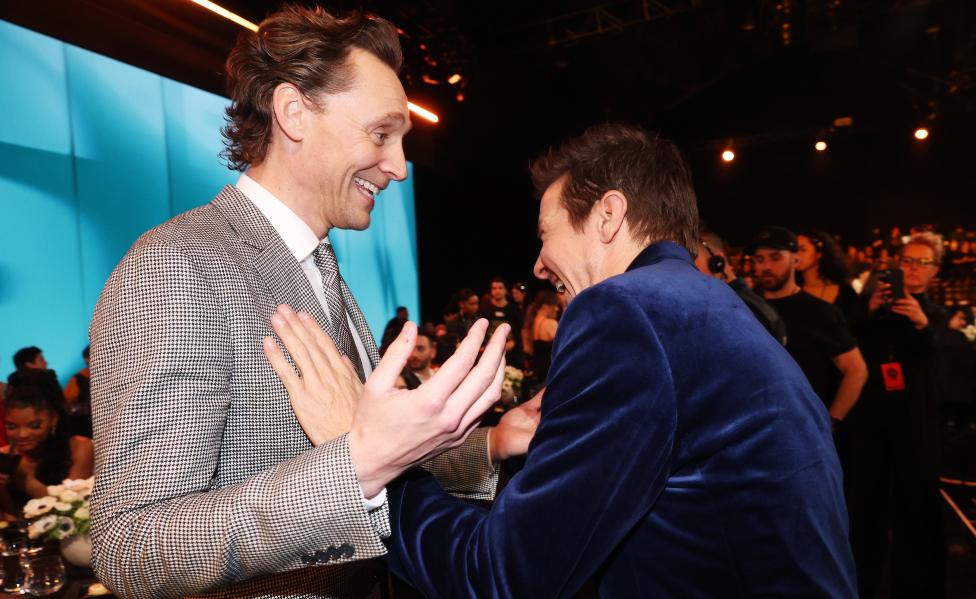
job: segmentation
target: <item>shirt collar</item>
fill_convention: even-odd
[[[306,223],[285,204],[265,188],[246,174],[242,174],[236,185],[237,189],[243,193],[268,220],[298,262],[304,261],[317,247],[322,242],[328,243],[328,236],[320,241]]]
[[[676,243],[669,241],[659,241],[647,247],[639,253],[628,267],[627,271],[653,264],[665,259],[678,259],[687,262],[692,263],[691,257],[687,249]]]

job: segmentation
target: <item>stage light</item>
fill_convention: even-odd
[[[929,134],[928,128],[920,127],[914,131],[914,137],[918,140],[924,140],[928,138]]]
[[[408,102],[408,109],[412,112],[425,119],[431,122],[435,123],[439,122],[439,117],[434,113],[412,102]]]
[[[190,0],[193,2],[225,18],[230,20],[239,25],[256,32],[258,29],[258,25],[245,19],[234,13],[208,0]]]
[[[456,73],[450,76],[447,80],[449,84],[454,85],[461,81],[462,78],[460,74]]]
[[[826,142],[822,140],[818,140],[815,144],[815,148],[818,152],[822,152],[826,150],[827,148],[827,144]]]
[[[735,153],[731,149],[727,149],[722,152],[721,157],[724,162],[732,162],[735,158]]]

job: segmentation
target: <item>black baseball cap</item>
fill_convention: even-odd
[[[796,252],[798,248],[797,239],[793,232],[786,228],[781,226],[766,226],[761,229],[746,250],[748,254],[754,254],[760,247]]]

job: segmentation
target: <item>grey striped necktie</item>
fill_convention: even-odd
[[[330,243],[322,242],[313,253],[315,263],[321,274],[327,303],[329,311],[329,320],[327,330],[340,352],[350,358],[358,373],[361,381],[365,381],[365,372],[362,365],[360,356],[348,325],[347,310],[341,288],[341,277],[335,255]]]

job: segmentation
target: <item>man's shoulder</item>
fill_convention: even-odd
[[[174,216],[166,221],[147,231],[138,238],[130,250],[129,254],[140,253],[156,250],[171,250],[187,254],[208,253],[221,249],[232,230],[226,217],[212,201]]]

